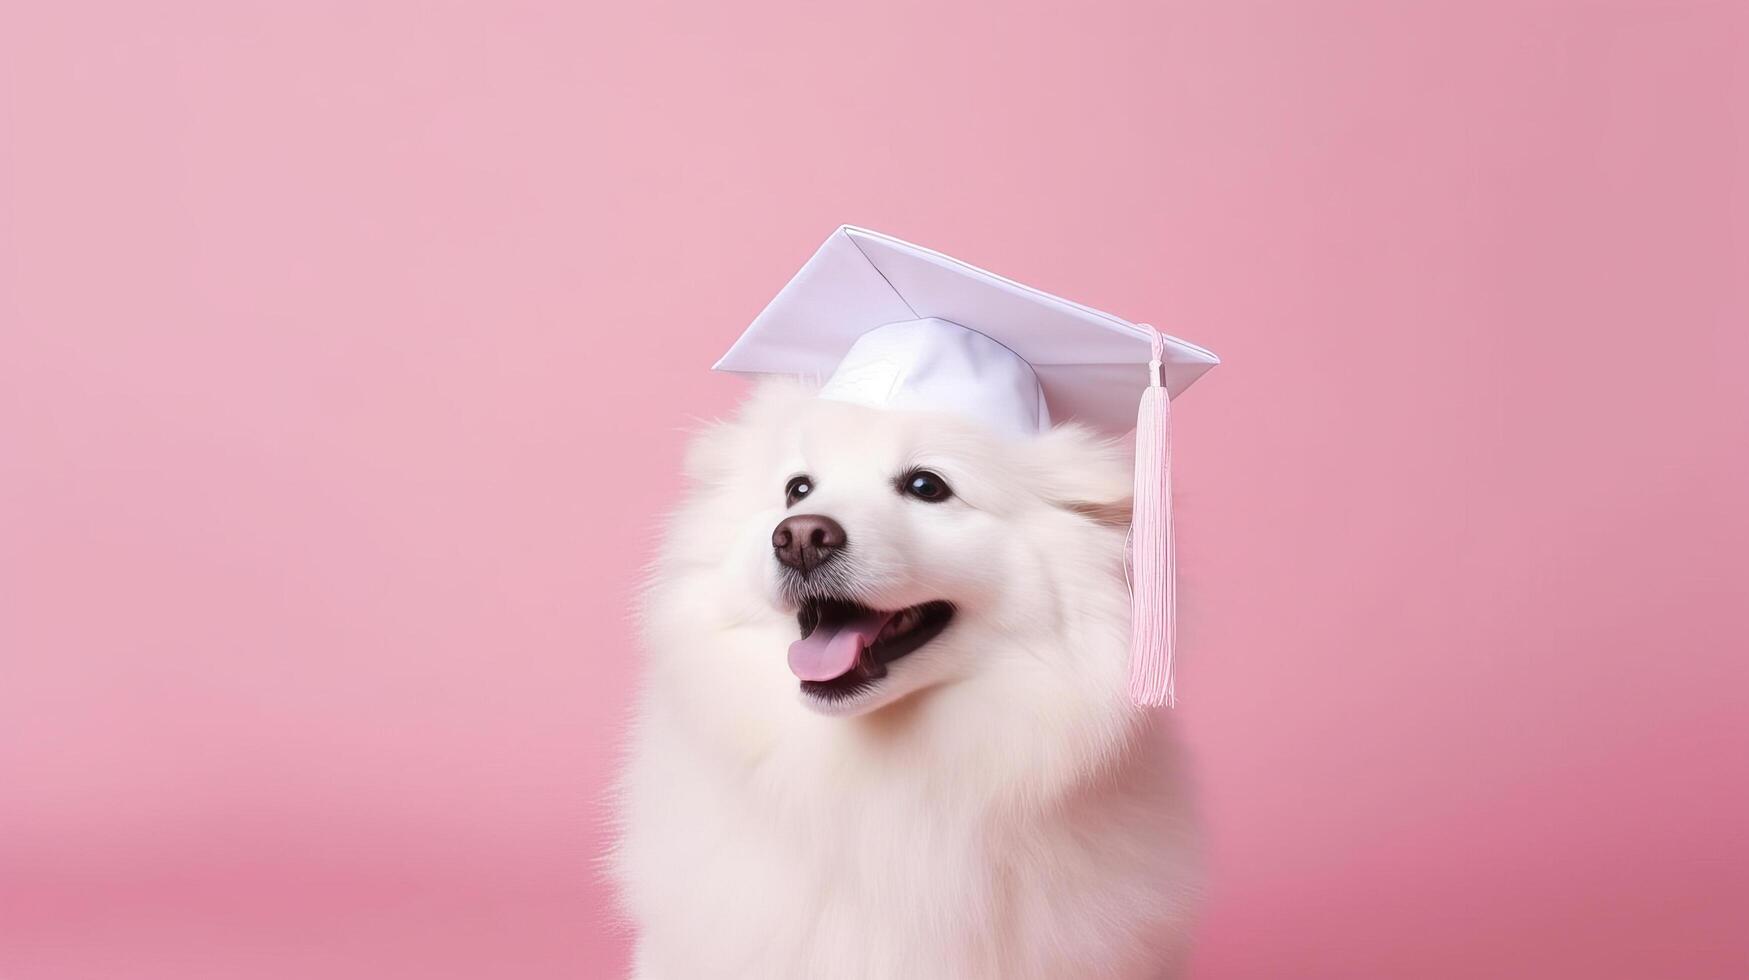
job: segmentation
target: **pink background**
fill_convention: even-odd
[[[1191,591],[1179,718],[1197,750],[1213,831],[1214,892],[1197,977],[1742,977],[1749,966],[1749,795],[1745,795],[1749,499],[1749,18],[1742,3],[1239,3],[976,5],[429,3],[9,3],[0,24],[0,976],[8,979],[611,977],[626,953],[593,873],[598,811],[633,670],[626,601],[674,482],[683,427],[729,407],[743,386],[704,369],[833,226],[847,220],[911,238],[1208,344],[1227,360],[1179,405],[1183,544]]]

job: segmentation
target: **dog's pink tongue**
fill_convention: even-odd
[[[855,668],[861,651],[874,642],[891,617],[890,613],[871,612],[833,627],[821,623],[809,635],[792,643],[787,660],[793,673],[803,681],[828,681],[843,676]]]

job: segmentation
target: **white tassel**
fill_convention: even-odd
[[[1176,559],[1173,536],[1171,481],[1170,394],[1162,379],[1163,339],[1157,330],[1144,324],[1151,337],[1151,383],[1142,396],[1137,417],[1133,507],[1129,550],[1132,603],[1132,627],[1129,693],[1136,706],[1175,705],[1176,589]]]

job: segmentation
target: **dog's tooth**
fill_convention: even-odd
[[[858,677],[863,680],[875,680],[885,677],[887,673],[886,666],[876,658],[869,649],[865,648],[859,654],[856,665],[854,669]]]

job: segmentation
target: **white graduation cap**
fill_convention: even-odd
[[[717,370],[754,374],[788,374],[824,380],[819,396],[881,408],[924,409],[961,414],[1009,435],[1029,436],[1071,419],[1116,436],[1136,428],[1137,449],[1130,553],[1133,621],[1130,695],[1140,705],[1172,704],[1174,697],[1172,673],[1175,638],[1175,560],[1171,527],[1169,402],[1220,360],[1201,347],[1006,279],[937,252],[865,229],[848,226],[837,229],[714,366]]]

